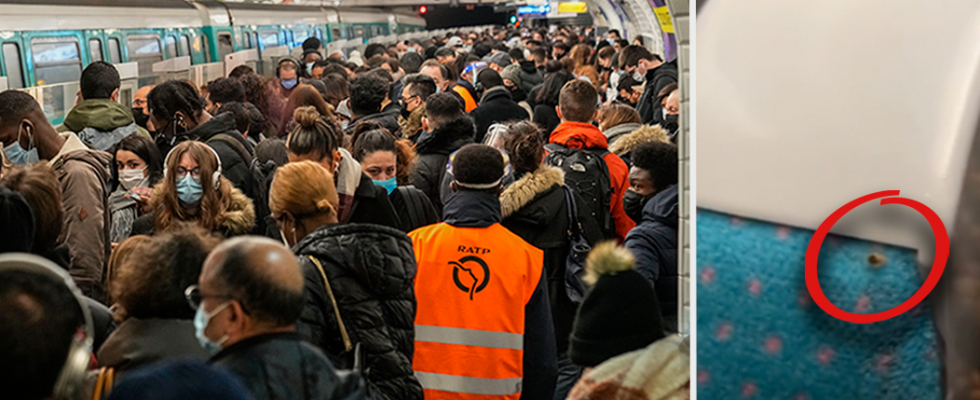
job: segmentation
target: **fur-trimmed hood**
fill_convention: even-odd
[[[475,124],[469,116],[465,116],[460,118],[450,121],[433,130],[417,144],[415,149],[418,155],[433,154],[439,154],[448,155],[457,150],[464,145],[473,142],[476,132]]]
[[[644,125],[630,133],[621,136],[610,145],[609,151],[621,157],[631,152],[634,148],[643,143],[656,141],[670,143],[670,136],[669,132],[658,125],[652,126],[648,125]]]
[[[564,183],[564,175],[563,171],[555,167],[545,165],[541,165],[535,172],[526,174],[522,177],[507,187],[500,196],[502,215],[506,218],[522,208],[529,203],[538,195],[550,189],[555,185],[562,186]]]
[[[216,230],[230,237],[249,234],[252,230],[255,224],[255,213],[254,206],[251,200],[228,180],[222,176],[221,181],[221,185],[227,185],[231,186],[231,202],[229,207],[222,216],[220,228]],[[150,204],[153,209],[158,209],[161,205],[160,199],[164,197],[162,184],[157,184],[152,191],[152,196]]]

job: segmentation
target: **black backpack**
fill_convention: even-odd
[[[580,149],[570,148],[554,143],[550,143],[544,147],[550,152],[545,158],[545,163],[559,168],[564,171],[566,185],[571,187],[584,199],[584,203],[592,216],[599,226],[604,238],[610,239],[615,237],[615,229],[610,210],[613,191],[608,167],[603,157],[610,153],[605,149]]]

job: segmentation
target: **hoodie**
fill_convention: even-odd
[[[678,186],[674,185],[658,193],[645,204],[641,223],[626,236],[626,246],[636,257],[636,270],[654,285],[660,305],[666,329],[670,332],[677,332],[678,294],[677,248],[678,236]]]
[[[615,235],[618,241],[622,242],[631,229],[635,228],[635,223],[626,215],[623,205],[623,196],[629,187],[629,169],[626,163],[616,154],[608,153],[603,158],[608,168],[610,180],[613,192],[610,201],[610,210],[615,228]],[[588,149],[608,149],[607,140],[601,131],[593,125],[586,123],[567,121],[557,126],[550,136],[549,143],[555,143],[567,148]]]
[[[112,155],[103,151],[89,149],[74,133],[69,132],[60,134],[66,141],[57,155],[50,160],[61,185],[65,224],[61,236],[70,249],[72,264],[69,272],[84,294],[99,301],[104,301],[105,293],[103,271],[111,248],[109,239],[111,226],[108,199],[111,191],[109,166],[112,161]]]
[[[82,100],[68,113],[62,125],[58,128],[58,132],[76,132],[80,140],[90,147],[100,150],[107,151],[122,139],[132,134],[139,134],[149,138],[149,133],[144,129],[136,125],[132,112],[117,102],[107,99]]]

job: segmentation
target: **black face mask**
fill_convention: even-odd
[[[400,114],[404,119],[408,119],[411,113],[408,109],[408,107],[405,101],[400,99],[399,103],[400,109],[401,107]]]
[[[644,207],[649,199],[639,193],[632,190],[627,190],[623,196],[623,200],[624,210],[627,216],[629,216],[634,222],[639,223],[642,221]]]
[[[145,129],[149,120],[149,116],[143,113],[143,108],[137,108],[135,107],[130,110],[135,120],[135,123],[139,126]]]
[[[666,115],[662,124],[662,127],[670,132],[674,132],[678,130],[679,127],[678,122],[678,118],[679,114],[670,114]]]

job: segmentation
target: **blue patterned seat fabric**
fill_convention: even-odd
[[[804,283],[804,256],[813,231],[782,226],[702,209],[697,212],[697,391],[699,399],[736,399],[831,400],[860,399],[932,400],[941,398],[940,366],[937,337],[928,300],[903,315],[874,324],[853,324],[835,319],[815,305]],[[858,313],[872,313],[887,310],[909,299],[924,281],[917,270],[915,250],[829,234],[822,246],[818,268],[821,285],[829,300],[843,310]]]

